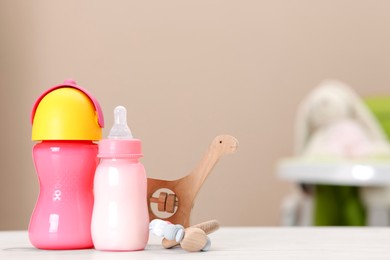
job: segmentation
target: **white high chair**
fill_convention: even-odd
[[[311,92],[301,104],[298,111],[295,134],[296,157],[284,159],[277,164],[278,176],[282,179],[314,187],[321,184],[339,186],[337,185],[359,186],[361,198],[367,210],[367,225],[382,226],[389,226],[390,190],[390,147],[385,134],[379,123],[355,92],[343,83],[336,81],[326,81]],[[313,225],[313,198],[311,194],[303,192],[303,189],[297,187],[296,191],[285,199],[282,206],[282,225]]]

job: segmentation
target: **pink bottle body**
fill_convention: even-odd
[[[71,249],[92,248],[93,246],[90,227],[94,200],[93,195],[93,180],[98,161],[97,157],[98,147],[91,141],[44,141],[35,145],[33,149],[33,157],[36,170],[38,175],[40,187],[40,193],[31,218],[28,231],[31,243],[36,247],[42,249]]]
[[[97,168],[94,183],[94,190],[95,202],[93,212],[91,230],[95,248],[99,250],[112,251],[128,251],[143,250],[147,243],[149,235],[148,224],[149,226],[149,219],[147,201],[147,179],[144,167],[137,158],[102,158],[100,163]]]

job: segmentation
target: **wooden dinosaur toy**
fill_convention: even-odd
[[[170,181],[148,178],[147,199],[148,197],[149,214],[150,220],[158,218],[166,220],[172,223],[179,224],[185,227],[190,227],[190,216],[194,201],[197,194],[207,177],[222,155],[235,152],[238,146],[238,142],[237,139],[229,135],[219,135],[212,141],[206,153],[195,169],[187,175],[179,179]],[[165,218],[155,215],[159,213],[166,212],[170,213],[170,216]],[[157,212],[152,211],[152,205],[157,202]],[[168,190],[173,193],[162,191],[158,194],[154,194],[160,190]]]

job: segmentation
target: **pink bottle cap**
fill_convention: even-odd
[[[99,142],[99,146],[98,157],[101,158],[138,158],[143,156],[141,148],[141,140],[137,139],[104,139]]]

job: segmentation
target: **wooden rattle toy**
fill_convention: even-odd
[[[151,220],[155,219],[162,218],[172,223],[180,224],[185,227],[190,227],[190,216],[194,201],[197,194],[208,175],[216,164],[221,156],[228,153],[234,153],[238,146],[238,142],[237,139],[229,135],[219,135],[211,143],[205,155],[195,169],[186,176],[179,179],[171,181],[148,178],[148,189],[147,194],[149,209],[149,216]],[[170,213],[170,217],[164,217],[158,216],[158,213]],[[152,208],[153,204],[157,204],[157,212],[154,212]],[[169,192],[161,191],[159,190],[169,190]]]
[[[154,234],[158,236],[164,237],[167,241],[173,241],[174,245],[180,244],[183,249],[190,252],[204,251],[208,251],[211,245],[210,239],[207,236],[205,231],[198,227],[190,227],[185,229],[180,225],[175,225],[163,220],[155,219],[150,222],[149,226],[149,230]]]
[[[210,234],[214,232],[219,229],[219,222],[216,220],[211,220],[204,222],[192,226],[189,228],[199,228],[204,231],[206,235]],[[162,244],[164,248],[169,249],[174,247],[180,244],[177,240],[168,238],[169,237],[164,237]],[[186,234],[187,232],[187,231],[188,227],[186,230]]]

